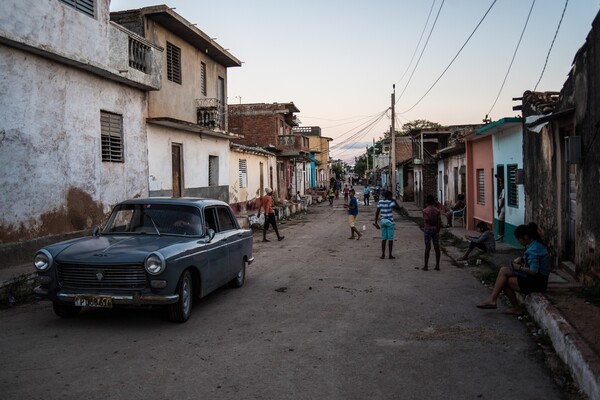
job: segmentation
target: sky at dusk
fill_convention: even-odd
[[[426,119],[443,125],[480,123],[489,111],[492,120],[520,114],[511,108],[517,104],[512,98],[521,96],[525,90],[533,90],[539,79],[565,5],[565,0],[536,0],[508,77],[496,105],[492,108],[508,69],[532,5],[533,0],[371,0],[307,0],[292,2],[269,0],[192,1],[188,0],[172,0],[165,3],[216,41],[244,63],[241,68],[228,69],[228,103],[254,103],[293,102],[300,110],[298,116],[303,126],[322,126],[322,135],[333,138],[331,156],[353,163],[354,157],[365,152],[365,146],[380,138],[389,127],[392,85],[396,84],[396,126],[417,119]],[[576,52],[583,44],[600,7],[600,0],[570,0],[537,91],[560,91],[569,71]],[[139,8],[161,3],[145,0],[112,0],[111,11]],[[489,8],[488,13],[454,62],[450,64]],[[426,96],[418,102],[449,65],[448,69]]]

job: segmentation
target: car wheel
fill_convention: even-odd
[[[179,294],[179,300],[175,303],[168,306],[167,311],[169,320],[176,322],[184,322],[188,320],[191,314],[193,298],[193,287],[191,273],[187,270],[182,274],[177,287],[177,294]]]
[[[53,306],[54,312],[60,317],[65,318],[69,318],[74,317],[80,313],[82,307],[68,304],[60,302],[54,301]]]
[[[236,277],[229,282],[230,287],[234,288],[238,288],[242,287],[245,281],[245,278],[246,262],[243,260],[241,264],[241,267],[236,276]]]

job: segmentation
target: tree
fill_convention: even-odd
[[[401,134],[405,135],[412,131],[416,130],[427,129],[439,129],[444,127],[440,124],[426,120],[413,120],[415,121],[410,121],[402,125],[402,129]]]

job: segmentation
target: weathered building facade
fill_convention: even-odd
[[[242,104],[229,106],[229,126],[232,133],[241,137],[234,139],[235,143],[253,147],[261,147],[277,155],[277,164],[276,175],[278,192],[274,192],[279,200],[290,200],[298,190],[303,194],[306,186],[306,163],[310,163],[310,153],[309,138],[301,134],[294,134],[293,127],[298,126],[297,118],[294,113],[300,112],[293,102],[288,103],[274,103]]]
[[[227,128],[227,68],[241,66],[241,62],[202,31],[167,6],[162,5],[111,13],[111,20],[144,37],[149,41],[165,49],[162,65],[163,70],[161,91],[149,93],[147,123],[149,170],[149,193],[153,196],[188,196],[214,198],[229,202],[229,142],[232,137]]]
[[[329,144],[333,139],[322,136],[321,128],[314,126],[299,126],[293,128],[293,132],[308,137],[311,156],[310,155],[312,165],[309,188],[316,188],[321,185],[328,186],[331,175],[331,164],[329,152]]]
[[[448,146],[448,142],[451,132],[445,129],[435,130],[427,130],[423,129],[410,132],[412,143],[414,182],[414,201],[419,206],[425,206],[426,196],[431,195],[437,198],[438,192],[438,163],[436,157],[438,151]]]
[[[128,198],[148,195],[148,165],[146,133],[146,92],[161,89],[161,49],[140,36],[109,22],[109,0],[90,1],[76,6],[67,1],[40,1],[7,0],[2,3],[0,18],[0,157],[2,168],[0,175],[0,243],[14,242],[83,230],[102,223],[106,214],[114,204]]]
[[[474,230],[477,222],[482,221],[488,224],[488,226],[493,226],[494,220],[494,213],[496,198],[496,193],[494,189],[495,175],[494,168],[492,138],[490,134],[476,132],[465,137],[466,145],[466,165],[467,171],[466,176],[467,180],[466,199],[466,217],[467,229]]]
[[[550,247],[555,265],[561,265],[581,277],[591,277],[598,279],[600,272],[600,209],[597,205],[600,200],[600,127],[600,65],[597,61],[600,57],[600,16],[596,16],[586,41],[576,54],[571,71],[560,93],[525,92],[522,101],[522,112],[525,119],[524,142],[524,160],[526,220],[536,222],[543,234],[543,238]]]

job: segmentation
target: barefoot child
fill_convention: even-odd
[[[344,204],[344,207],[348,209],[348,220],[351,232],[351,236],[347,239],[354,239],[356,233],[356,239],[359,240],[363,235],[356,229],[355,224],[356,218],[358,214],[358,203],[356,198],[354,189],[350,189],[349,192],[350,199],[348,204]]]
[[[441,227],[441,214],[439,209],[435,207],[435,199],[432,195],[428,195],[426,199],[426,207],[423,211],[425,248],[424,259],[424,266],[422,270],[427,271],[431,247],[431,243],[433,242],[436,258],[435,270],[440,270],[440,258],[439,235]]]

